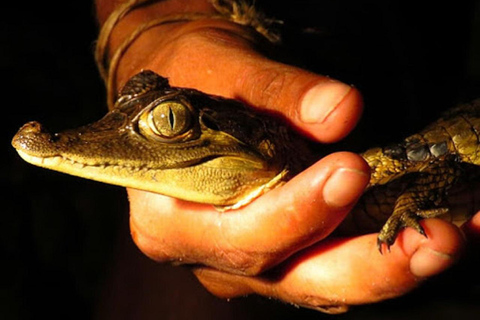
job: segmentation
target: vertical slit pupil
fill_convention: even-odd
[[[171,127],[171,129],[174,129],[175,127],[175,117],[173,111],[171,107],[169,107],[169,123]]]

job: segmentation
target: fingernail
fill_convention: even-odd
[[[351,90],[351,86],[345,84],[337,81],[332,80],[316,85],[307,92],[302,100],[300,112],[301,120],[306,123],[323,123]]]
[[[335,171],[328,179],[323,188],[323,197],[325,202],[331,207],[341,208],[350,205],[360,197],[369,180],[369,176],[362,171],[350,168],[340,168]]]
[[[455,260],[453,256],[446,253],[440,252],[430,248],[426,247],[420,247],[413,255],[410,261],[410,270],[416,277],[423,278],[432,276],[437,274],[443,271],[452,265]]]

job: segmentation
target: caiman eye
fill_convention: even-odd
[[[186,106],[177,102],[168,101],[161,103],[150,111],[149,124],[154,132],[166,138],[172,138],[184,133],[188,129],[190,122],[190,112]]]
[[[192,115],[190,109],[185,105],[176,101],[164,101],[155,106],[145,113],[140,117],[139,126],[142,133],[148,135],[154,134],[158,138],[167,140],[182,137],[191,127],[191,121]]]

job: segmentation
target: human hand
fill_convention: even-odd
[[[201,265],[193,271],[205,287],[218,296],[229,297],[251,293],[274,297],[306,307],[327,309],[332,312],[343,310],[346,305],[374,302],[403,294],[417,285],[419,280],[442,271],[454,262],[462,246],[462,238],[457,228],[438,220],[430,220],[423,223],[428,239],[407,230],[401,234],[390,254],[381,256],[376,249],[376,234],[348,239],[326,239],[349,211],[362,192],[368,180],[368,168],[359,156],[349,153],[337,153],[325,157],[280,188],[273,190],[241,209],[220,214],[210,206],[190,203],[138,190],[129,190],[132,236],[139,248],[147,255],[156,261]],[[361,97],[357,90],[334,80],[266,59],[255,50],[254,37],[243,28],[225,21],[202,20],[181,24],[165,25],[148,31],[137,40],[122,59],[118,73],[118,84],[125,83],[128,78],[142,69],[150,69],[168,78],[173,86],[192,87],[208,93],[242,100],[255,107],[275,110],[288,118],[299,131],[320,142],[332,142],[342,138],[353,128],[361,113]],[[124,29],[136,23],[133,15],[122,21]],[[120,24],[116,34],[121,38],[122,30]],[[115,36],[111,41],[115,47]]]

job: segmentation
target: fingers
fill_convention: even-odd
[[[462,230],[465,234],[468,239],[473,241],[476,243],[480,243],[480,212],[477,212],[473,217],[462,226]]]
[[[416,287],[421,280],[439,273],[455,263],[463,247],[463,239],[458,229],[444,221],[432,219],[422,223],[427,233],[428,239],[408,228],[399,235],[397,242],[388,254],[380,255],[376,248],[376,234],[347,239],[332,239],[323,241],[309,248],[276,269],[259,277],[248,277],[229,274],[207,268],[194,269],[194,273],[208,290],[220,297],[231,297],[253,293],[275,298],[306,307],[334,313],[345,311],[347,306],[375,302],[399,296]]]
[[[233,273],[248,274],[257,274],[277,264],[299,250],[326,237],[339,224],[361,194],[369,179],[368,168],[359,156],[349,153],[336,153],[323,159],[282,186],[270,191],[243,208],[222,213],[215,210],[212,206],[195,204],[135,190],[129,190],[131,209],[131,228],[133,237],[136,243],[145,254],[158,261],[173,261],[183,263],[200,263]]]

